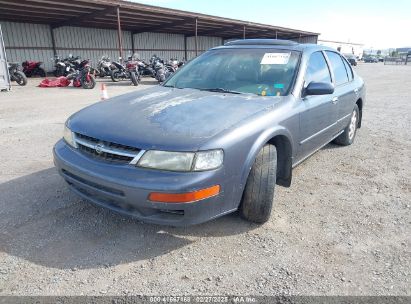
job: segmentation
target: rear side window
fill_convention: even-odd
[[[352,69],[350,65],[347,61],[348,60],[344,60],[343,58],[343,62],[345,66],[348,77],[348,79],[350,82],[353,78],[353,73]]]
[[[333,73],[335,78],[335,85],[337,86],[349,82],[347,73],[343,60],[340,55],[334,52],[328,51],[326,51],[327,56],[330,62]]]
[[[308,63],[306,72],[305,77],[305,82],[307,86],[310,82],[327,82],[331,83],[331,78],[329,69],[326,61],[322,52],[318,51],[319,52],[316,52],[311,55]]]

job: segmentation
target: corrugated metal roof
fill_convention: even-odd
[[[134,33],[151,32],[183,34],[189,36],[194,35],[196,19],[198,27],[197,35],[206,36],[218,36],[228,39],[234,37],[242,37],[245,28],[246,38],[271,38],[276,37],[284,39],[293,39],[319,35],[318,33],[238,20],[190,12],[118,0],[28,0],[0,0],[0,20],[19,22],[49,24],[56,28],[63,26],[75,26],[116,29],[117,25],[117,7],[120,11],[122,29],[130,31]]]

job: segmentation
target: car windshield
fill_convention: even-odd
[[[265,96],[281,96],[288,95],[293,83],[297,69],[300,56],[300,53],[296,51],[273,49],[257,49],[218,49],[209,51],[198,57],[187,64],[164,84],[166,87],[189,88],[225,93],[232,93],[237,94],[248,93]]]

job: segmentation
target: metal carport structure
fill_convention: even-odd
[[[226,18],[142,4],[119,0],[73,0],[69,1],[57,0],[0,0],[0,21],[48,25],[52,52],[56,55],[59,48],[56,44],[55,31],[63,27],[76,27],[117,30],[117,47],[119,56],[123,57],[123,48],[124,30],[131,36],[131,49],[134,53],[136,48],[134,36],[143,33],[163,33],[184,35],[184,52],[186,60],[190,51],[188,39],[192,38],[194,46],[190,49],[196,55],[202,50],[199,46],[199,37],[221,37],[222,41],[235,38],[274,38],[295,40],[303,43],[308,42],[316,43],[319,34],[311,32]],[[25,47],[6,44],[6,49],[16,49]]]

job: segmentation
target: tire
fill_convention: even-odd
[[[266,144],[258,154],[249,174],[243,195],[239,210],[242,218],[255,223],[265,223],[269,218],[271,213],[274,197],[274,190],[276,182],[277,162],[277,151],[275,145]]]
[[[138,84],[138,78],[135,72],[130,72],[130,76],[132,83],[134,86],[138,86],[139,82]]]
[[[38,68],[38,75],[41,77],[46,77],[46,73],[44,69],[42,68]]]
[[[116,70],[112,70],[111,73],[111,75],[110,76],[112,81],[115,82],[119,82],[120,79],[118,77],[118,72],[120,71]]]
[[[81,79],[81,86],[85,89],[93,89],[95,87],[96,83],[94,76],[90,75],[89,74],[90,79],[88,82],[86,79],[86,75],[84,75]]]
[[[22,72],[21,71],[17,71],[14,76],[18,85],[23,86],[25,86],[27,83],[27,79],[26,75]]]
[[[339,145],[346,146],[351,145],[354,141],[357,129],[358,129],[359,122],[360,116],[358,105],[356,104],[354,107],[349,124],[348,125],[344,130],[342,134],[337,137],[333,142]]]
[[[63,75],[60,70],[61,69],[57,69],[53,71],[54,76],[57,77],[63,76]]]

